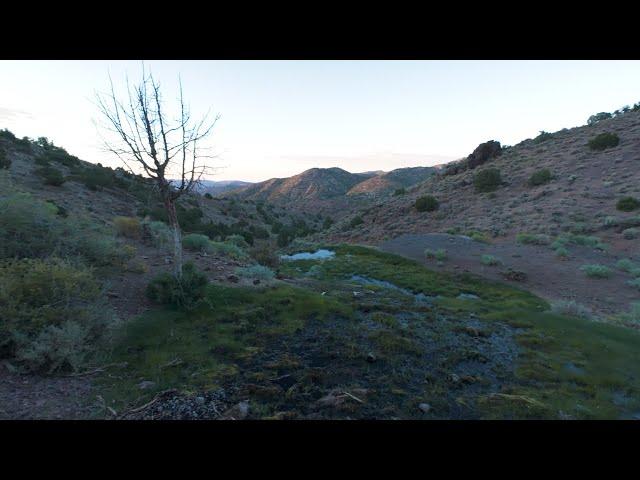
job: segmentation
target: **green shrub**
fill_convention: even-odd
[[[576,302],[572,300],[570,301],[560,301],[553,303],[551,308],[552,312],[564,315],[587,319],[593,319],[593,314],[591,309]]]
[[[537,186],[545,184],[549,182],[553,178],[549,169],[542,169],[535,172],[529,177],[528,181],[528,185],[534,187],[532,186]]]
[[[1,149],[0,150],[0,169],[9,169],[11,165],[11,161],[7,156],[5,151]]]
[[[172,305],[184,309],[189,310],[193,309],[204,296],[208,282],[206,275],[198,271],[193,263],[188,262],[183,265],[183,271],[182,276],[179,280],[171,274],[165,272],[155,277],[148,285],[146,290],[146,294],[149,299],[159,304]]]
[[[596,264],[587,264],[589,265],[584,265],[579,268],[589,277],[594,278],[608,278],[611,276],[612,272],[610,268],[604,265]]]
[[[636,239],[640,237],[640,229],[636,228],[629,228],[622,231],[623,237],[623,238],[627,240],[631,240]]]
[[[213,199],[213,196],[209,193],[208,192],[204,194],[204,197],[208,199]]]
[[[89,355],[92,349],[91,344],[104,335],[115,322],[115,317],[106,305],[101,295],[101,289],[90,270],[57,258],[43,259],[17,259],[0,262],[0,357],[14,359],[28,371],[39,371],[76,370]]]
[[[81,163],[77,157],[70,155],[67,151],[60,147],[57,147],[50,142],[45,137],[41,137],[34,143],[43,148],[44,152],[37,158],[36,162],[49,164],[49,162],[56,162],[71,168],[78,167]]]
[[[628,259],[620,259],[616,264],[616,268],[626,272],[630,272],[636,268],[636,266],[632,260]]]
[[[184,236],[183,239],[183,247],[188,250],[201,252],[202,253],[209,253],[213,251],[211,244],[212,243],[208,236],[201,234],[192,233]]]
[[[45,185],[60,186],[65,183],[65,179],[62,173],[58,170],[52,167],[44,167],[36,170],[36,174],[42,177]]]
[[[588,145],[591,150],[600,151],[617,146],[620,140],[617,134],[607,133],[603,133],[598,135],[589,141]]]
[[[612,321],[631,328],[637,328],[640,324],[640,302],[633,302],[629,312],[618,315],[612,318]]]
[[[393,196],[398,196],[406,194],[406,189],[404,188],[399,188],[394,191]]]
[[[41,201],[34,198],[29,194],[23,193],[16,193],[0,199],[0,258],[19,257],[36,257],[49,255],[57,249],[61,242],[63,231],[62,221],[56,214],[58,209],[50,203]]]
[[[94,265],[120,265],[130,258],[130,253],[123,249],[109,232],[99,227],[90,220],[75,219],[66,219],[59,215],[59,209],[51,203],[39,200],[26,193],[14,193],[0,200],[0,258],[46,257],[50,255],[67,256],[78,255]]]
[[[502,261],[492,255],[491,255],[486,254],[481,256],[481,263],[488,266],[494,266],[501,265]]]
[[[540,245],[547,245],[551,243],[551,240],[549,236],[544,234],[539,234],[519,233],[516,237],[516,241],[521,244]]]
[[[640,208],[640,200],[631,196],[627,196],[622,198],[617,201],[616,208],[620,211],[629,212]]]
[[[275,245],[269,242],[263,242],[263,243],[252,248],[249,253],[252,258],[260,264],[272,268],[277,268],[280,262],[280,258],[276,251]]]
[[[250,229],[256,239],[268,239],[270,236],[269,232],[266,228],[258,226],[251,226]]]
[[[86,229],[80,229],[66,241],[66,248],[69,253],[78,254],[85,258],[91,264],[97,266],[117,266],[122,267],[135,255],[135,250],[132,250],[125,245],[118,243],[114,237],[110,236],[99,230],[92,230]]]
[[[541,130],[539,135],[533,139],[533,143],[535,144],[539,144],[544,142],[553,138],[553,134]]]
[[[555,249],[555,252],[556,256],[563,258],[565,258],[567,257],[569,253],[566,247],[560,246]]]
[[[249,278],[256,279],[263,281],[268,281],[274,278],[275,274],[271,269],[265,266],[261,265],[253,265],[255,266],[242,267],[236,268],[236,274],[241,277],[245,278]]]
[[[96,191],[102,188],[115,186],[115,179],[114,172],[110,169],[99,166],[92,166],[84,169],[80,175],[79,180],[92,191]]]
[[[349,225],[351,228],[355,228],[355,227],[360,225],[364,223],[364,221],[360,215],[356,216],[350,221]]]
[[[600,112],[600,113],[590,116],[587,122],[588,125],[593,125],[603,120],[607,119],[612,118],[612,114],[607,112]]]
[[[329,217],[326,217],[323,222],[322,227],[323,230],[326,230],[330,228],[334,223],[333,219]]]
[[[138,218],[134,217],[130,217],[118,216],[113,219],[113,223],[117,234],[123,236],[127,238],[136,239],[140,239],[142,234],[142,226]]]
[[[640,277],[634,279],[626,282],[628,285],[637,289],[640,290]]]
[[[552,248],[564,247],[569,244],[593,247],[596,249],[606,251],[609,247],[596,236],[580,235],[582,234],[565,233],[558,237],[556,239],[552,244]]]
[[[248,255],[245,251],[236,245],[230,243],[224,242],[215,242],[211,241],[210,246],[212,253],[227,256],[233,259],[240,260],[246,259]]]
[[[492,192],[499,188],[502,183],[501,174],[500,170],[495,168],[489,168],[478,172],[475,174],[473,182],[477,192],[485,193],[486,192]]]
[[[417,211],[422,212],[428,211],[429,212],[437,210],[439,207],[439,203],[437,199],[433,196],[427,195],[428,196],[419,197],[415,202],[415,207]]]
[[[435,259],[439,261],[443,261],[447,259],[448,258],[446,249],[440,249],[433,251],[435,250],[429,249],[425,249],[424,252],[426,258],[431,259]]]
[[[172,231],[166,223],[159,221],[149,221],[142,224],[143,230],[147,231],[152,244],[157,247],[164,248],[171,244],[172,240]]]
[[[245,249],[249,247],[249,243],[246,241],[244,235],[234,234],[226,237],[225,242],[235,245],[240,248]]]
[[[488,235],[484,232],[476,231],[469,231],[471,232],[466,232],[466,236],[470,237],[472,240],[483,243],[490,243],[490,239]]]

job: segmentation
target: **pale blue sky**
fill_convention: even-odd
[[[166,98],[175,97],[178,73],[194,114],[209,109],[222,115],[212,138],[220,170],[214,179],[237,179],[255,181],[296,174],[308,168],[338,166],[350,171],[385,170],[406,166],[435,164],[465,156],[484,140],[495,139],[510,145],[534,136],[541,130],[551,131],[583,125],[590,114],[613,110],[640,100],[640,61],[150,61],[144,63],[161,82]],[[94,91],[107,88],[109,71],[117,85],[123,85],[126,72],[135,79],[141,70],[139,61],[0,61],[0,128],[8,128],[19,136],[46,136],[82,159],[118,167],[118,160],[103,152],[92,119],[99,117],[92,101]]]

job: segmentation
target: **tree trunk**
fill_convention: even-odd
[[[181,232],[177,217],[175,205],[175,201],[168,199],[164,201],[170,226],[173,232],[174,250],[174,276],[179,279],[182,275],[182,243]]]

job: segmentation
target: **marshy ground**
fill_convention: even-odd
[[[336,253],[330,258],[285,261],[280,268],[280,279],[266,285],[235,287],[211,284],[205,303],[189,314],[168,309],[151,310],[127,323],[104,357],[113,366],[95,376],[92,386],[104,401],[93,410],[93,418],[404,419],[501,419],[544,418],[555,419],[640,418],[640,366],[636,361],[640,335],[631,329],[551,313],[547,302],[523,290],[467,274],[456,275],[428,270],[414,261],[370,248],[343,245],[324,247]]]

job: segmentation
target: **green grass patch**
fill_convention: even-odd
[[[602,279],[611,277],[612,271],[608,266],[597,264],[588,264],[580,267],[580,270],[584,272],[588,277],[593,278],[598,278]]]
[[[638,393],[640,389],[640,364],[634,360],[637,350],[640,346],[640,333],[625,328],[575,317],[548,313],[521,312],[520,317],[530,325],[526,334],[517,337],[519,343],[524,349],[520,357],[516,374],[523,383],[509,391],[507,395],[525,396],[534,403],[507,396],[500,399],[499,408],[489,403],[485,405],[487,418],[561,418],[564,413],[574,418],[591,419],[618,418],[620,407],[614,403],[615,396],[627,396],[634,405],[626,405],[625,409],[640,408]]]
[[[261,290],[253,288],[237,288],[208,285],[204,304],[189,313],[167,308],[150,311],[127,323],[120,331],[109,361],[115,363],[127,362],[127,367],[117,373],[123,378],[116,381],[105,375],[98,380],[105,400],[117,410],[132,403],[143,403],[157,393],[170,388],[182,390],[215,388],[229,375],[234,375],[238,370],[237,362],[254,354],[266,345],[269,339],[296,331],[307,321],[319,321],[334,316],[348,318],[352,315],[351,307],[319,294],[287,286],[280,286]],[[138,385],[142,380],[154,382],[153,388],[142,390]]]

